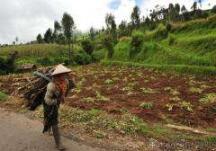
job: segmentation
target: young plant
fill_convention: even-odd
[[[151,102],[144,102],[140,104],[140,107],[143,109],[148,109],[148,110],[153,108],[153,103]]]

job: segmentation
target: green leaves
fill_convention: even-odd
[[[8,97],[9,96],[4,93],[0,91],[0,101],[6,101],[6,100]]]

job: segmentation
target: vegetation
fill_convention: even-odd
[[[102,60],[118,62],[124,62],[121,64],[142,64],[149,67],[165,69],[167,70],[174,69],[183,72],[197,73],[211,74],[215,73],[216,58],[215,47],[216,32],[215,25],[216,16],[214,12],[215,8],[214,6],[211,10],[202,10],[197,6],[202,4],[195,2],[191,5],[192,11],[188,11],[186,7],[179,4],[169,4],[169,8],[165,8],[157,6],[150,13],[150,17],[144,17],[140,16],[140,10],[138,6],[134,7],[131,13],[131,22],[122,21],[118,27],[115,21],[115,17],[112,13],[105,16],[106,29],[97,30],[92,27],[88,33],[80,33],[75,30],[75,23],[72,16],[68,13],[64,13],[61,22],[54,21],[54,29],[48,28],[44,35],[38,34],[37,39],[38,44],[19,46],[10,46],[1,48],[0,54],[4,56],[12,50],[17,50],[19,53],[18,64],[29,63],[35,63],[45,65],[56,64],[62,62],[73,64],[86,64]]]
[[[8,96],[9,95],[7,95],[4,93],[0,91],[0,101],[6,101],[6,100]]]

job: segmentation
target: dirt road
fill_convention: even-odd
[[[12,113],[0,108],[0,150],[3,151],[55,151],[54,141],[52,136],[45,135],[41,133],[42,127],[43,126],[41,122],[29,119],[23,115]],[[63,141],[67,149],[67,151],[99,151],[102,149],[98,149],[83,145],[63,137]]]

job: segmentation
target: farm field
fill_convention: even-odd
[[[210,148],[214,147],[216,120],[216,110],[215,106],[216,102],[216,81],[215,77],[198,77],[190,75],[183,75],[167,72],[163,72],[151,69],[117,66],[106,66],[99,64],[91,64],[91,65],[72,67],[73,72],[71,78],[75,78],[76,87],[69,95],[66,99],[62,111],[62,123],[63,127],[77,127],[87,126],[87,132],[93,133],[96,138],[103,138],[112,131],[120,135],[133,136],[137,134],[145,138],[153,138],[169,142],[176,141],[183,139],[201,142],[208,142]],[[7,94],[15,96],[20,96],[15,92],[19,86],[29,82],[31,78],[31,74],[16,74],[18,75],[0,76],[1,91]],[[187,132],[183,133],[171,129],[165,128],[165,124],[171,124],[190,127],[205,130],[213,134],[213,136],[197,135]],[[42,109],[38,109],[37,114],[42,118]],[[22,106],[22,103],[18,105]]]
[[[198,78],[194,76],[186,76],[156,71],[150,69],[134,68],[122,67],[116,66],[104,67],[96,65],[89,65],[87,66],[81,67],[74,69],[75,77],[77,82],[77,87],[66,101],[66,104],[73,107],[77,107],[83,109],[91,109],[93,108],[100,109],[112,114],[121,114],[121,112],[127,111],[138,116],[148,122],[157,122],[161,121],[165,122],[170,120],[177,123],[192,126],[202,126],[206,127],[211,126],[216,126],[215,112],[216,94],[215,95],[216,87],[216,78],[206,78],[202,77]]]

